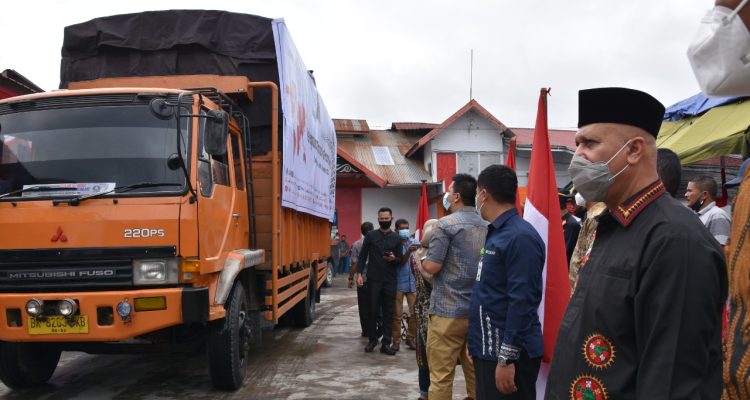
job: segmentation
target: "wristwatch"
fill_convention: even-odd
[[[516,360],[513,360],[506,357],[502,355],[498,356],[498,365],[502,366],[506,366],[515,364]]]

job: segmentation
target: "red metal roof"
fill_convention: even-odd
[[[410,122],[393,122],[391,128],[393,130],[431,130],[438,127],[439,124],[430,123]]]
[[[364,134],[368,133],[370,129],[366,120],[350,119],[333,119],[335,129],[337,133],[345,133]]]
[[[550,144],[553,148],[566,148],[574,152],[576,148],[575,139],[576,130],[570,130],[548,129],[549,134]],[[533,144],[534,130],[533,128],[508,128],[517,136],[517,146],[530,146]]]
[[[492,123],[502,132],[508,129],[505,125],[496,118],[477,102],[477,101],[473,99],[464,106],[442,123],[424,136],[407,151],[406,156],[408,157],[412,156],[415,152],[435,137],[469,111],[473,109],[488,119]]]
[[[0,99],[34,93],[42,92],[45,91],[17,72],[11,69],[6,69],[0,73]]]

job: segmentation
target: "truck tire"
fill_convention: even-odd
[[[325,271],[326,273],[326,279],[323,284],[324,287],[331,287],[333,283],[334,274],[333,267],[332,263],[329,261],[327,261],[327,266]]]
[[[293,326],[301,328],[309,327],[313,322],[316,308],[315,295],[316,289],[314,275],[311,275],[308,289],[307,296],[290,310],[290,316],[292,320]]]
[[[52,376],[56,368],[60,358],[61,350],[50,345],[0,342],[0,379],[7,386],[14,389],[22,389],[35,387],[45,384]]]
[[[241,283],[235,282],[225,307],[226,315],[224,319],[214,322],[210,327],[207,351],[209,370],[212,382],[215,388],[223,390],[237,390],[243,383],[248,365],[249,349],[251,341],[252,325],[245,291]]]

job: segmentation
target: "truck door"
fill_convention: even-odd
[[[232,164],[233,186],[235,193],[235,197],[232,218],[232,230],[234,233],[231,249],[249,248],[249,220],[246,189],[248,190],[244,173],[246,171],[243,159],[242,143],[240,139],[240,133],[231,130],[228,144],[231,148]]]
[[[222,268],[223,255],[230,250],[237,235],[234,231],[238,228],[234,217],[236,196],[235,189],[230,185],[232,180],[230,166],[231,154],[229,150],[223,155],[210,155],[205,152],[203,144],[203,129],[201,129],[199,147],[202,153],[198,162],[199,188],[198,211],[199,247],[199,255],[202,261],[202,273],[216,271]],[[226,142],[230,146],[231,140]]]

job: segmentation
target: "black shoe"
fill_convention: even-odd
[[[377,342],[370,341],[366,347],[365,346],[364,351],[368,353],[373,352],[374,348],[377,346]]]
[[[393,356],[394,354],[395,356],[397,352],[388,345],[385,344],[381,346],[380,351],[382,353]]]

